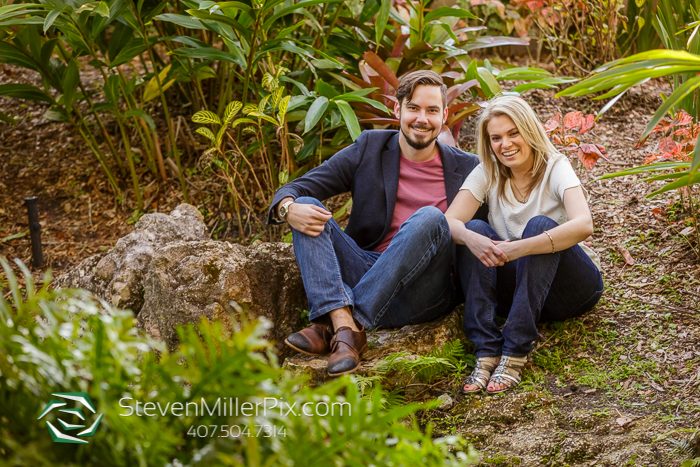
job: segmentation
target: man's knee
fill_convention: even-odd
[[[449,232],[449,225],[443,213],[437,207],[429,206],[425,206],[414,212],[405,223],[401,226],[400,230],[405,234],[411,235],[412,238],[421,238],[425,236],[432,239],[435,235],[440,235],[445,232]]]
[[[548,230],[557,227],[559,224],[555,221],[545,216],[536,216],[529,220],[523,232],[522,238],[528,238],[536,236],[542,234],[546,230]]]
[[[326,209],[326,207],[317,199],[313,197],[309,196],[302,196],[297,198],[293,201],[296,203],[303,204],[310,204],[318,206],[324,208],[322,209]]]
[[[421,225],[426,226],[441,225],[448,226],[445,216],[437,207],[431,206],[425,206],[420,208],[411,215],[409,219],[410,220]]]
[[[482,220],[475,219],[466,223],[465,226],[467,229],[476,233],[489,237],[491,236],[493,230],[491,226],[486,222]]]

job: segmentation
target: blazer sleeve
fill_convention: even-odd
[[[275,208],[282,199],[289,197],[296,199],[303,196],[310,196],[322,201],[334,196],[351,190],[353,178],[363,158],[367,142],[367,133],[363,131],[354,143],[338,152],[329,159],[299,178],[279,188],[275,194],[269,209],[267,221],[268,225],[282,223],[277,218]]]

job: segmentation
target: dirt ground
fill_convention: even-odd
[[[541,326],[541,338],[524,373],[524,382],[516,391],[500,396],[457,396],[461,377],[446,378],[422,394],[427,398],[449,393],[457,404],[449,411],[425,412],[422,422],[433,422],[436,435],[462,434],[482,453],[482,465],[678,466],[685,459],[700,456],[700,436],[693,438],[700,420],[700,246],[685,220],[689,217],[676,191],[647,200],[652,187],[628,177],[596,182],[599,176],[641,164],[661,136],[652,136],[641,149],[633,149],[652,113],[660,104],[659,92],[669,93],[664,83],[652,82],[632,90],[598,121],[598,125],[582,139],[605,145],[610,161],[600,160],[591,172],[580,166],[577,170],[591,196],[590,203],[595,222],[594,247],[602,261],[606,290],[596,309],[579,319]],[[129,196],[124,203],[117,202],[93,155],[71,127],[42,118],[46,106],[1,98],[0,111],[18,116],[17,125],[0,124],[0,255],[28,263],[32,260],[23,197],[38,194],[45,267],[34,271],[36,279],[49,266],[57,276],[87,257],[112,246],[130,230],[135,219]],[[525,95],[544,121],[559,111],[580,110],[587,114],[601,108],[605,103],[583,99],[554,99],[554,91],[533,90]],[[148,211],[168,212],[183,200],[176,187],[153,181],[148,173],[141,173],[142,185],[147,186]],[[204,190],[195,190],[191,202],[205,213],[205,221],[218,238],[232,238],[234,233],[222,229],[218,198],[206,198]],[[33,81],[13,67],[0,65],[0,83]],[[461,141],[467,150],[473,143],[473,126],[465,125]]]

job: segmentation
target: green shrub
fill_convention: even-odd
[[[233,333],[226,332],[219,323],[202,322],[199,326],[179,330],[182,344],[178,351],[169,355],[163,346],[137,331],[132,312],[118,310],[80,290],[49,290],[50,275],[46,276],[42,287],[36,291],[29,271],[18,261],[27,285],[23,290],[8,264],[0,258],[8,280],[0,282],[0,457],[7,465],[197,465],[410,465],[420,460],[421,465],[463,465],[477,457],[459,436],[432,440],[430,426],[422,433],[411,415],[429,405],[412,404],[382,408],[387,396],[377,384],[368,398],[363,398],[352,377],[343,377],[319,388],[308,388],[279,367],[272,345],[263,338],[270,325],[265,319],[251,321],[241,318]],[[102,420],[96,433],[87,444],[53,444],[45,420],[56,424],[54,411],[37,420],[54,393],[87,392]],[[169,403],[205,402],[212,408],[218,398],[235,398],[241,408],[245,402],[257,404],[270,397],[296,408],[294,412],[271,410],[251,416],[204,413],[176,416],[164,406]],[[343,413],[333,409],[326,415],[303,415],[299,408],[308,403],[338,408],[344,403]],[[221,436],[223,426],[247,425],[251,436]],[[144,403],[161,403],[154,416],[145,416]],[[140,416],[127,408],[136,406],[136,400],[141,404]]]

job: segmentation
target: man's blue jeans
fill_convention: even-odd
[[[532,351],[532,342],[538,338],[537,323],[541,321],[561,321],[581,315],[593,308],[602,295],[604,286],[601,273],[579,245],[551,254],[528,255],[498,267],[487,267],[465,246],[459,245],[457,249],[457,260],[463,289],[466,296],[464,323],[466,338],[475,344],[476,358],[502,356],[524,357]],[[529,221],[523,233],[523,238],[533,237],[557,226],[556,222],[546,216],[536,216]],[[472,220],[465,225],[470,230],[495,240],[502,240],[488,224],[479,220]],[[508,317],[506,323],[500,332],[496,319],[496,315]]]
[[[415,212],[400,228],[387,249],[382,253],[362,250],[340,227],[334,219],[328,221],[322,233],[315,238],[292,229],[295,254],[301,273],[309,304],[309,319],[313,321],[336,309],[349,306],[354,317],[368,330],[379,328],[394,328],[433,320],[451,311],[456,305],[456,292],[451,278],[452,262],[450,230],[443,213],[435,207],[423,207]],[[325,207],[317,199],[310,197],[299,197],[294,202]]]

